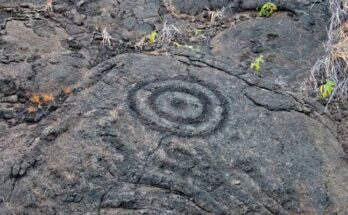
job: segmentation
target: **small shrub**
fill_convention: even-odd
[[[153,45],[158,37],[158,33],[155,31],[153,32],[149,35],[148,36],[149,44]]]
[[[42,101],[43,103],[47,105],[53,102],[54,100],[54,98],[52,94],[43,94],[41,95]]]
[[[274,12],[278,9],[276,5],[274,3],[268,2],[264,4],[259,12],[259,16],[264,17],[268,17],[272,15],[273,15]]]
[[[323,100],[324,99],[330,96],[332,93],[337,84],[335,83],[337,82],[327,79],[326,82],[326,84],[320,86],[320,96]]]
[[[40,106],[41,104],[48,105],[54,101],[54,96],[52,94],[48,93],[43,93],[41,94],[37,94],[33,95],[30,99],[31,103],[37,106]]]
[[[262,66],[263,65],[265,61],[264,60],[263,55],[261,55],[257,58],[256,58],[254,62],[250,64],[252,65],[249,67],[257,72],[259,72],[261,70]]]
[[[149,45],[154,47],[155,48],[163,47],[167,47],[173,40],[177,34],[181,34],[181,30],[177,27],[173,25],[168,25],[166,19],[163,23],[163,28],[159,31],[154,31],[151,33],[141,38],[135,45],[135,49],[143,49],[144,46],[148,46]]]
[[[41,102],[40,95],[33,95],[30,99],[31,103],[36,104],[34,105],[39,105]]]

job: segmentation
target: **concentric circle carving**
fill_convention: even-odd
[[[140,83],[129,92],[129,99],[130,109],[134,112],[141,122],[154,129],[159,131],[168,132],[181,136],[193,136],[210,134],[221,126],[227,114],[227,103],[225,98],[217,91],[212,87],[207,85],[200,81],[195,80],[175,79],[158,80]]]

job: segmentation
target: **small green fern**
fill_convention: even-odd
[[[274,3],[268,2],[264,4],[259,12],[259,16],[264,17],[268,17],[272,15],[273,15],[274,12],[278,9],[276,5]]]
[[[250,68],[256,71],[257,72],[258,72],[262,69],[261,68],[265,61],[263,57],[263,55],[260,55],[258,58],[257,57],[253,63],[252,62]]]

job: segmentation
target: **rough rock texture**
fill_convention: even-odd
[[[288,89],[304,85],[303,81],[309,73],[303,71],[309,71],[312,66],[323,51],[322,45],[326,39],[326,32],[322,30],[326,22],[327,8],[325,4],[319,5],[314,4],[315,1],[304,3],[297,1],[296,7],[289,1],[279,1],[278,5],[280,9],[279,13],[267,19],[261,17],[240,22],[228,29],[219,33],[213,39],[211,45],[213,54],[226,57],[236,64],[247,61],[251,62],[261,54],[267,59],[263,76],[268,78],[282,85]],[[256,8],[250,4],[245,3],[240,7],[245,8]]]
[[[52,12],[43,11],[44,1],[0,1],[0,119],[0,214],[241,214],[348,214],[348,163],[337,135],[335,124],[316,101],[291,92],[308,74],[308,68],[322,52],[321,43],[325,41],[325,28],[328,18],[326,1],[276,1],[281,11],[270,18],[257,18],[255,10],[263,1],[168,1],[153,0],[145,1],[68,1],[56,0]],[[155,51],[149,46],[147,51],[134,50],[134,44],[142,37],[160,26],[163,18],[180,27],[183,33],[176,41],[201,46],[200,52],[172,47]],[[259,75],[248,68],[251,60],[261,53],[265,55],[266,65]],[[213,24],[206,15],[206,6],[211,10],[226,8],[226,17]],[[31,95],[51,92],[55,101],[35,106]],[[101,30],[106,27],[112,36],[112,46],[102,46]],[[203,39],[194,38],[188,27],[204,28]],[[37,111],[28,111],[33,105]]]

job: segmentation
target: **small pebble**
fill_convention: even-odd
[[[234,180],[231,182],[235,185],[240,185],[241,182],[238,180]]]

